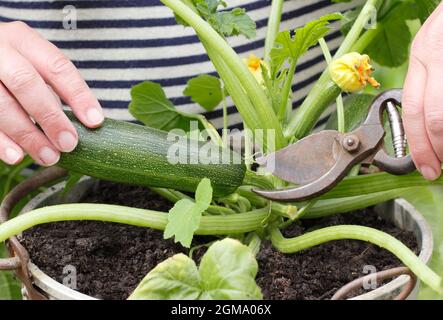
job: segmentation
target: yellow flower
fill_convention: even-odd
[[[244,64],[246,65],[256,79],[259,84],[263,86],[264,82],[262,71],[262,64],[266,66],[267,67],[266,63],[261,59],[253,54],[250,54],[249,58],[245,59],[243,59]]]
[[[365,88],[368,83],[377,89],[381,85],[371,76],[373,69],[370,63],[370,59],[368,55],[363,55],[353,52],[343,55],[342,57],[332,61],[329,66],[329,70],[332,80],[345,92],[349,92],[351,93],[359,91]]]

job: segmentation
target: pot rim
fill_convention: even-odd
[[[28,266],[33,281],[36,286],[53,296],[59,299],[92,300],[100,300],[72,289],[55,280],[42,271],[42,270],[29,259]],[[415,221],[422,236],[420,252],[418,257],[427,264],[432,256],[433,246],[433,240],[432,229],[426,220],[415,207],[404,199],[395,199],[393,202],[403,208],[411,217]],[[409,275],[401,275],[382,286],[368,292],[352,298],[349,300],[373,300],[378,297],[382,296],[399,288],[407,284],[410,279]],[[38,203],[63,190],[66,182],[60,182],[31,199],[22,210],[20,214],[33,210]],[[89,177],[84,177],[79,181],[95,180]]]

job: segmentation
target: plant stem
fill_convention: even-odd
[[[336,199],[320,200],[311,208],[310,207],[302,218],[303,219],[313,219],[357,210],[372,206],[379,203],[402,197],[406,192],[419,188],[403,188],[401,189],[397,189],[357,196]]]
[[[256,256],[260,250],[261,244],[261,240],[259,236],[255,233],[250,233],[247,237],[246,242],[248,246],[252,253]]]
[[[206,131],[206,132],[213,143],[219,146],[222,146],[222,140],[216,129],[214,127],[206,118],[206,117],[200,114],[196,114],[189,113],[187,116],[194,119],[198,121],[202,124]]]
[[[407,175],[397,176],[386,173],[379,173],[349,177],[346,178],[333,189],[317,199],[327,199],[349,197],[381,192],[386,191],[405,188],[424,186],[443,185],[443,176],[433,181],[429,181],[423,178],[419,173],[415,172]]]
[[[238,188],[236,192],[241,195],[245,197],[254,205],[258,207],[264,207],[268,205],[270,201],[266,199],[253,192],[251,189],[251,186],[248,186],[244,184]]]
[[[174,190],[162,188],[150,187],[150,189],[154,192],[158,194],[162,197],[168,200],[173,203],[178,202],[178,201],[190,197],[188,197],[183,194],[183,196],[179,195],[176,191],[175,193]]]
[[[151,187],[150,189],[158,194],[164,198],[174,203],[175,203],[180,200],[185,199],[193,200],[192,198],[178,191],[170,189],[161,188],[157,188]],[[206,211],[206,212],[210,214],[225,215],[235,214],[236,212],[229,208],[221,206],[211,205],[210,205]]]
[[[275,131],[275,145],[276,149],[280,149],[286,145],[281,126],[263,89],[235,52],[217,32],[195,12],[185,4],[180,1],[168,0],[162,0],[160,1],[171,9],[191,26],[192,26],[202,40],[206,42],[209,47],[217,52],[227,65],[231,71],[235,74],[254,105],[261,124],[263,129],[271,129]],[[226,82],[226,77],[222,79]]]
[[[367,0],[360,13],[341,45],[334,57],[340,57],[350,51],[354,45],[358,40],[366,24],[372,16],[374,9],[376,9],[381,0]]]
[[[274,45],[276,37],[279,31],[281,19],[283,4],[284,0],[272,0],[272,4],[267,27],[267,32],[265,41],[264,56],[264,61],[270,63],[270,53]]]
[[[384,29],[379,27],[381,26],[378,26],[378,27],[374,29],[370,29],[366,30],[356,42],[350,51],[352,52],[356,52],[363,53],[365,50],[368,44],[372,42],[373,40],[379,33],[379,32]]]
[[[280,251],[284,253],[294,253],[331,241],[349,239],[366,241],[388,250],[404,263],[414,274],[435,291],[442,293],[442,279],[421,261],[411,250],[398,240],[387,233],[368,227],[353,225],[342,225],[340,226],[335,226],[319,229],[291,239],[285,239],[277,228],[271,229],[271,240],[273,245]]]
[[[272,213],[289,219],[293,221],[297,218],[298,214],[298,210],[297,206],[290,204],[284,204],[277,202],[272,201],[271,204],[271,211]]]
[[[7,194],[10,190],[12,182],[16,179],[17,175],[18,177],[22,171],[33,163],[33,159],[29,157],[26,157],[21,163],[11,169],[11,170],[7,175],[6,181],[4,183],[3,193],[0,197],[0,199],[3,199]]]
[[[328,65],[330,64],[332,60],[332,56],[329,49],[327,44],[324,38],[320,38],[318,41],[321,48],[323,54]]]
[[[287,112],[288,100],[290,99],[292,92],[291,87],[292,89],[292,84],[294,75],[296,70],[296,67],[298,59],[292,59],[290,67],[288,71],[282,91],[281,100],[278,115],[278,119],[281,121],[285,119]]]
[[[90,220],[112,222],[142,227],[146,227],[159,230],[164,230],[168,221],[166,213],[157,211],[112,205],[94,204],[65,204],[63,205],[50,206],[34,210],[18,216],[0,225],[0,242],[4,241],[10,237],[18,234],[34,226],[52,222],[79,220]],[[262,227],[263,222],[269,214],[269,208],[258,209],[246,213],[222,216],[202,216],[199,229],[194,233],[198,235],[225,235],[250,232],[258,229]]]
[[[223,85],[222,90],[222,98],[223,118],[223,125],[222,136],[223,146],[226,147],[228,146],[228,120],[227,103],[225,91],[225,87]]]
[[[337,113],[338,131],[344,133],[345,131],[345,123],[344,106],[342,96],[343,95],[339,94],[336,99]],[[324,38],[320,38],[322,39],[319,39],[319,43],[326,61],[328,65],[332,62],[332,56],[330,52],[327,44]]]
[[[246,123],[244,123],[243,140],[244,138],[244,154],[245,164],[248,171],[250,171],[252,163],[253,163],[253,158],[254,146],[253,135],[251,131],[248,127]]]
[[[257,174],[253,171],[247,170],[243,181],[243,185],[248,185],[258,187],[264,189],[272,189],[275,187],[274,186],[270,180],[269,180],[264,176]]]
[[[306,98],[298,109],[286,128],[284,133],[286,138],[295,136],[298,140],[310,132],[321,115],[324,111],[336,98],[341,92],[340,88],[331,80],[328,68],[323,73]],[[380,0],[368,0],[362,9],[358,17],[353,26],[345,38],[335,56],[339,57],[350,51],[358,39],[365,25],[371,16],[373,9]],[[364,49],[370,42],[360,43],[360,47]]]

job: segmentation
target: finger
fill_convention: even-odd
[[[12,96],[4,86],[0,82],[0,127],[3,133],[5,134],[13,141],[22,148],[39,164],[45,166],[51,166],[58,162],[60,155],[56,148],[51,143],[45,135],[38,129],[18,103],[16,99]]]
[[[39,124],[54,146],[63,152],[70,152],[75,148],[78,142],[78,136],[74,127],[63,111],[60,105],[41,77],[29,62],[22,56],[12,48],[5,48],[0,53],[0,60],[9,62],[0,64],[0,79],[3,83],[14,96],[26,112]]]
[[[98,101],[72,62],[55,46],[42,37],[37,32],[32,31],[25,41],[16,42],[15,48],[27,59],[30,61],[46,82],[50,84],[56,92],[71,108],[78,119],[85,125],[92,128],[100,126],[104,120],[102,109]]]
[[[437,65],[431,68],[428,68],[428,76],[426,84],[426,91],[424,96],[425,120],[427,132],[434,151],[442,163],[443,161],[443,92],[441,86],[441,73],[443,69]]]
[[[22,161],[24,156],[23,151],[19,146],[6,135],[2,132],[0,130],[0,159],[4,162],[10,165],[15,165],[21,162]]]
[[[422,63],[413,55],[411,54],[408,72],[404,87],[404,91],[402,99],[403,115],[403,120],[408,141],[411,155],[417,168],[426,179],[433,180],[437,178],[441,173],[440,162],[434,151],[426,130],[424,111],[424,97],[426,85],[427,73],[426,69]]]

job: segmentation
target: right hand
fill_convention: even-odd
[[[411,155],[418,169],[427,180],[434,180],[441,176],[441,165],[443,161],[443,88],[441,79],[443,71],[443,1],[424,24],[416,36],[412,45],[408,73],[404,86],[403,103],[403,115],[406,134],[410,148]]]
[[[10,23],[0,23],[0,159],[11,165],[21,162],[25,153],[29,154],[37,163],[43,166],[50,166],[56,164],[60,157],[60,152],[69,152],[75,149],[78,142],[78,135],[74,127],[62,110],[59,96],[69,105],[78,119],[86,126],[92,128],[100,126],[104,119],[103,113],[99,103],[71,61],[56,47],[22,22],[12,22]],[[33,120],[40,125],[41,130],[34,124]]]

